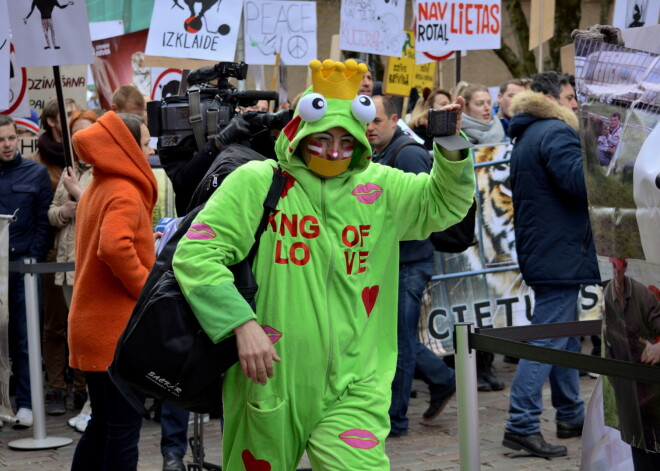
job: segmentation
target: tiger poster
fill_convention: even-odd
[[[436,275],[428,285],[424,295],[420,331],[421,341],[436,353],[441,355],[453,353],[453,323],[458,322],[470,322],[479,328],[519,326],[531,324],[534,301],[533,290],[524,283],[518,267],[515,245],[512,193],[509,184],[509,163],[512,146],[509,142],[498,145],[475,147],[474,152],[478,207],[476,233],[478,244],[459,254],[436,253]],[[584,320],[601,318],[602,289],[595,285],[584,285],[579,298],[580,318]]]
[[[581,137],[592,228],[604,287],[603,356],[623,361],[660,366],[660,161],[658,154],[660,143],[660,54],[591,41],[579,40],[576,44],[576,91],[581,100]],[[607,376],[603,381],[603,408],[605,425],[618,430],[623,441],[632,447],[633,454],[639,450],[660,454],[660,384],[638,382]]]

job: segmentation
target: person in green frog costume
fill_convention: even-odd
[[[179,243],[173,261],[174,274],[203,329],[214,342],[236,334],[239,362],[227,371],[224,386],[223,470],[295,470],[305,450],[315,471],[389,470],[384,443],[390,428],[388,410],[397,356],[397,299],[399,240],[423,239],[460,221],[473,202],[475,182],[471,151],[448,152],[435,146],[432,173],[416,175],[371,163],[371,149],[366,136],[366,125],[376,114],[370,97],[356,95],[366,66],[353,61],[341,62],[312,60],[312,85],[301,99],[291,122],[284,128],[276,143],[277,161],[256,161],[237,168],[218,188]],[[229,267],[246,257],[255,240],[253,236],[263,212],[263,203],[278,162],[288,179],[275,212],[262,236],[253,267],[258,287],[255,313],[236,290]],[[461,98],[444,109],[458,111],[458,130],[464,102]]]

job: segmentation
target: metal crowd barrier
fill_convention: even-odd
[[[459,443],[461,471],[480,471],[478,406],[476,372],[476,350],[506,355],[553,365],[587,371],[603,375],[648,383],[660,384],[660,367],[600,357],[526,344],[522,341],[541,339],[597,335],[601,333],[601,320],[584,321],[484,329],[475,331],[472,323],[454,323],[454,341],[456,365],[456,382],[458,410]]]
[[[48,449],[61,447],[72,443],[72,439],[64,437],[48,437],[46,431],[41,348],[37,274],[42,273],[52,273],[64,271],[73,271],[74,263],[43,263],[37,264],[35,259],[30,258],[20,262],[9,262],[9,272],[25,273],[25,293],[30,382],[33,419],[33,438],[20,439],[9,442],[8,446],[13,449],[30,450]]]

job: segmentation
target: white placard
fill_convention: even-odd
[[[310,61],[317,58],[317,41],[316,37],[317,27],[316,2],[312,1],[280,1],[246,0],[244,12],[245,47],[246,62],[250,64],[273,65],[276,59],[276,54],[280,53],[282,60],[288,65],[308,65]]]
[[[93,62],[93,50],[88,25],[88,18],[85,0],[65,1],[61,3],[55,0],[9,1],[9,16],[12,33],[12,40],[16,50],[18,64],[23,67],[89,64]]]
[[[454,51],[432,52],[424,52],[415,50],[415,62],[419,65],[428,63],[433,62],[437,62],[441,61],[455,58],[455,55]]]
[[[91,22],[89,23],[90,33],[92,41],[96,41],[113,37],[123,35],[124,33],[124,29],[123,20],[112,20],[114,21]]]
[[[175,68],[153,67],[151,69],[151,82],[152,86],[151,93],[151,100],[159,100],[166,97],[178,95],[180,84],[182,77],[182,70]]]
[[[55,82],[52,67],[31,67],[27,69],[28,79],[28,85],[29,107],[35,109],[40,114],[46,102],[50,99],[56,96]],[[82,107],[86,109],[87,73],[87,65],[68,65],[60,68],[63,95],[65,99],[70,98],[74,100]]]
[[[340,49],[345,50],[398,57],[402,56],[402,50],[405,39],[404,27],[405,7],[405,1],[379,0],[364,1],[360,0],[342,0],[340,27]]]
[[[234,61],[243,0],[214,0],[201,2],[166,0],[155,0],[151,23],[145,51],[147,55],[220,61]]]
[[[7,0],[0,0],[0,110],[6,110],[9,106],[9,82],[10,74],[9,51],[10,47],[9,26],[8,15]]]
[[[658,24],[660,9],[660,0],[616,0],[614,8],[614,12],[612,25],[623,29],[628,28],[633,28]]]
[[[9,101],[7,109],[2,113],[16,116],[28,116],[30,112],[28,101],[27,84],[27,69],[19,66],[18,67],[14,45],[11,42],[9,56],[10,64],[8,68],[10,74],[9,81]]]
[[[416,24],[415,43],[416,50],[423,52],[449,50],[470,50],[499,49],[501,45],[501,0],[476,0],[470,4],[455,0],[439,1],[417,0],[414,9],[415,20]]]

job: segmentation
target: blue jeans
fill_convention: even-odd
[[[542,389],[546,379],[550,380],[552,406],[556,409],[556,421],[576,425],[584,420],[584,404],[579,395],[579,374],[577,370],[520,359],[510,391],[509,419],[506,426],[507,431],[523,435],[528,435],[540,432],[540,416],[543,410],[542,397]],[[580,286],[533,286],[535,297],[535,303],[532,324],[543,324],[574,321],[578,321],[577,302]],[[533,345],[575,352],[580,352],[580,343],[576,337],[562,338],[534,340],[527,343]]]
[[[186,455],[187,449],[187,438],[189,415],[189,411],[184,410],[165,402],[161,407],[161,414],[160,418],[161,428],[161,453],[175,453],[182,457]]]
[[[143,417],[128,403],[117,389],[106,372],[85,372],[90,401],[92,410],[91,419],[75,450],[72,464],[71,471],[133,471],[137,470],[138,454],[138,445]]]
[[[398,353],[396,371],[392,386],[392,400],[389,411],[392,433],[403,433],[407,431],[408,425],[407,411],[414,374],[418,363],[418,373],[429,385],[432,397],[444,395],[447,390],[453,388],[454,372],[438,357],[419,342],[417,335],[418,326],[421,309],[421,300],[424,289],[434,270],[433,256],[421,262],[400,265],[399,280],[398,321],[397,325]]]

